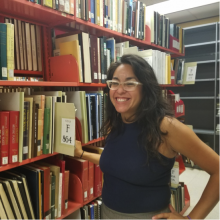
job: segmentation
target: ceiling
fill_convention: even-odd
[[[209,17],[219,16],[219,2],[215,3],[214,3],[203,6],[193,8],[176,12],[168,14],[165,14],[166,16],[170,18],[170,22],[173,23],[182,23],[196,20],[200,19],[211,18]],[[168,1],[166,0],[141,0],[147,5],[152,5],[158,3]]]

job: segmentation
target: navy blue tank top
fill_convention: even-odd
[[[168,183],[170,182],[171,170],[175,162],[175,158],[167,158],[161,154],[162,159],[166,164],[166,166],[160,164],[158,160],[150,158],[149,161],[149,165],[147,165],[147,157],[146,152],[143,147],[139,146],[138,141],[140,130],[136,122],[129,124],[123,124],[123,129],[118,136],[113,132],[110,133],[107,138],[105,147],[100,159],[100,167],[104,175],[104,181],[102,193],[102,198],[105,205],[116,211],[126,213],[140,213],[156,211],[165,208],[170,203],[170,189]]]

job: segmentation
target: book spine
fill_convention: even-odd
[[[35,25],[31,25],[31,38],[32,54],[33,70],[33,71],[37,71],[37,62],[36,47],[36,42],[35,29]]]
[[[2,23],[0,23],[0,74],[1,72],[0,76],[0,80],[7,80],[7,25]]]
[[[56,181],[56,176],[52,175],[51,178],[51,219],[55,219],[55,195]]]
[[[12,80],[13,82],[14,78],[14,25],[9,23],[7,25],[7,76],[8,80]],[[22,37],[22,34],[21,35]]]
[[[98,75],[98,59],[97,42],[97,37],[91,35],[90,38],[90,42],[91,48],[90,52],[91,56],[91,63],[92,77],[92,81],[93,83],[97,83],[99,82]]]
[[[8,164],[9,148],[9,112],[0,112],[0,165],[6,165]]]
[[[23,125],[23,160],[28,159],[28,137],[29,133],[28,128],[28,116],[30,105],[29,107],[29,102],[26,102],[25,100],[24,105],[24,114],[23,118],[24,116],[23,120],[24,118]]]
[[[65,170],[64,176],[65,174],[64,180],[64,184],[65,182],[64,187],[64,196],[63,200],[64,208],[64,214],[66,214],[68,210],[68,199],[69,183],[69,173],[71,173],[67,170]]]
[[[37,148],[37,156],[41,155],[42,154],[41,150],[42,140],[42,133],[43,121],[42,119],[43,111],[42,109],[38,109],[38,130],[37,135],[38,133]]]
[[[74,15],[74,0],[70,0],[70,14],[73,15]]]
[[[16,69],[19,70],[20,70],[20,58],[19,47],[19,43],[18,34],[19,36],[18,31],[18,22],[15,18],[14,20],[14,24],[15,38],[15,48],[16,64]]]
[[[23,47],[24,61],[24,69],[27,70],[27,51],[26,46],[25,31],[25,26],[24,22],[21,22],[22,31],[22,35]]]
[[[65,12],[69,14],[70,12],[70,0],[64,0],[64,12]]]
[[[43,154],[48,154],[49,152],[49,142],[50,126],[50,110],[49,108],[45,108],[44,113],[44,126],[43,133],[44,131],[43,140]]]
[[[64,0],[59,0],[59,5],[58,10],[62,12],[64,12]]]
[[[18,21],[18,32],[19,46],[20,57],[20,61],[21,67],[20,65],[21,70],[24,70],[24,60],[23,49],[22,34],[21,22],[20,20],[16,20]]]
[[[18,142],[19,136],[19,111],[10,111],[9,114],[10,129],[9,130],[9,163],[13,163],[18,162],[18,152],[19,140]]]
[[[31,45],[30,30],[30,25],[29,23],[25,23],[25,28],[26,38],[27,54],[27,60],[28,70],[31,71],[32,71],[32,58]]]
[[[36,53],[37,57],[38,71],[42,71],[42,64],[41,49],[41,30],[40,26],[36,25]]]
[[[95,0],[90,0],[90,3],[91,7],[90,5],[91,9],[91,16],[90,14],[91,18],[91,23],[95,23],[95,16],[94,18],[95,14]]]

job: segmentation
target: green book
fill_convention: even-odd
[[[51,219],[55,219],[55,194],[56,180],[56,176],[52,175],[51,178]]]
[[[50,137],[49,139],[50,135],[50,110],[49,108],[45,108],[44,113],[44,124],[43,139],[43,154],[48,154],[49,152],[49,143],[50,139],[49,141]]]
[[[7,25],[3,23],[0,23],[0,80],[7,80]]]

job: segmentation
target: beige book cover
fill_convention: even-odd
[[[70,103],[74,103],[76,109],[77,109],[75,114],[76,116],[79,120],[81,124],[82,130],[82,141],[83,143],[87,143],[88,141],[88,125],[87,120],[88,122],[87,116],[86,99],[85,95],[85,91],[74,91],[70,92],[66,92],[67,98],[67,102]]]
[[[20,59],[19,44],[19,39],[18,24],[18,20],[16,19],[14,19],[14,24],[15,40],[15,48],[16,64],[16,69],[19,70],[20,70]]]
[[[7,25],[7,74],[8,80],[9,80],[13,81],[14,79],[14,24],[9,23],[5,24]]]
[[[3,187],[1,183],[0,184],[0,198],[3,200],[1,200],[3,203],[3,205],[5,209],[6,215],[7,213],[8,218],[5,219],[14,219],[14,216],[11,208],[7,197]]]
[[[36,25],[36,51],[37,57],[38,71],[42,71],[42,58],[41,54],[42,56],[41,49],[41,27],[38,25]]]
[[[55,43],[56,49],[60,49],[60,43],[62,43],[71,41],[78,40],[78,36],[76,33],[75,35],[71,35],[63,37],[57,38],[55,39]]]
[[[2,199],[0,197],[0,218],[3,219],[7,219],[7,216],[4,208]]]
[[[24,70],[24,61],[23,48],[22,33],[21,20],[17,20],[18,24],[18,34],[19,46],[20,60],[20,66],[21,70]]]
[[[17,219],[21,219],[22,217],[20,211],[18,207],[18,205],[13,192],[10,184],[9,181],[6,180],[8,179],[0,177],[0,184],[1,182],[4,186],[4,183],[6,188],[7,186],[8,193],[10,197],[14,210],[14,211],[16,215]]]
[[[66,42],[60,43],[59,48],[60,46],[60,55],[66,55],[70,54],[74,56],[78,64],[79,73],[78,71],[79,78],[79,81],[82,82],[82,78],[80,73],[81,65],[80,52],[78,38],[77,40]],[[91,72],[89,72],[90,76],[91,78]]]
[[[30,30],[30,25],[29,23],[25,23],[25,30],[26,40],[27,56],[27,67],[29,71],[32,71],[32,54],[31,45]]]
[[[32,122],[33,116],[32,118],[33,110],[33,98],[31,97],[26,97],[25,96],[24,101],[28,101],[30,103],[29,120],[29,136],[28,151],[28,157],[30,160],[32,152],[32,151],[34,148],[34,146],[32,146]]]
[[[75,144],[75,105],[72,103],[57,103],[59,102],[55,103],[55,152],[56,152],[71,156],[74,156]]]
[[[24,99],[24,92],[15,92],[13,93],[0,93],[0,110],[2,111],[8,109],[6,110],[13,111],[18,111],[20,112],[19,117],[19,162],[23,162],[22,161],[23,152],[22,154],[23,148],[23,125]]]
[[[26,46],[25,31],[25,23],[23,22],[21,22],[22,31],[22,35],[23,47],[24,61],[24,70],[25,70],[29,69],[27,67],[27,50]]]
[[[32,55],[33,71],[37,71],[37,61],[36,46],[36,40],[35,25],[30,24],[32,25],[30,25],[31,33],[31,41]]]
[[[52,0],[43,0],[43,5],[48,7],[52,8],[53,4],[52,6],[53,3]]]
[[[38,122],[37,135],[38,133],[37,140],[38,140],[37,143],[38,141],[37,156],[38,156],[42,155],[42,151],[43,151],[42,147],[43,143],[42,133],[43,127],[43,121],[44,123],[43,118],[42,120],[44,114],[43,113],[43,109],[38,109]],[[39,142],[40,139],[40,144]]]

